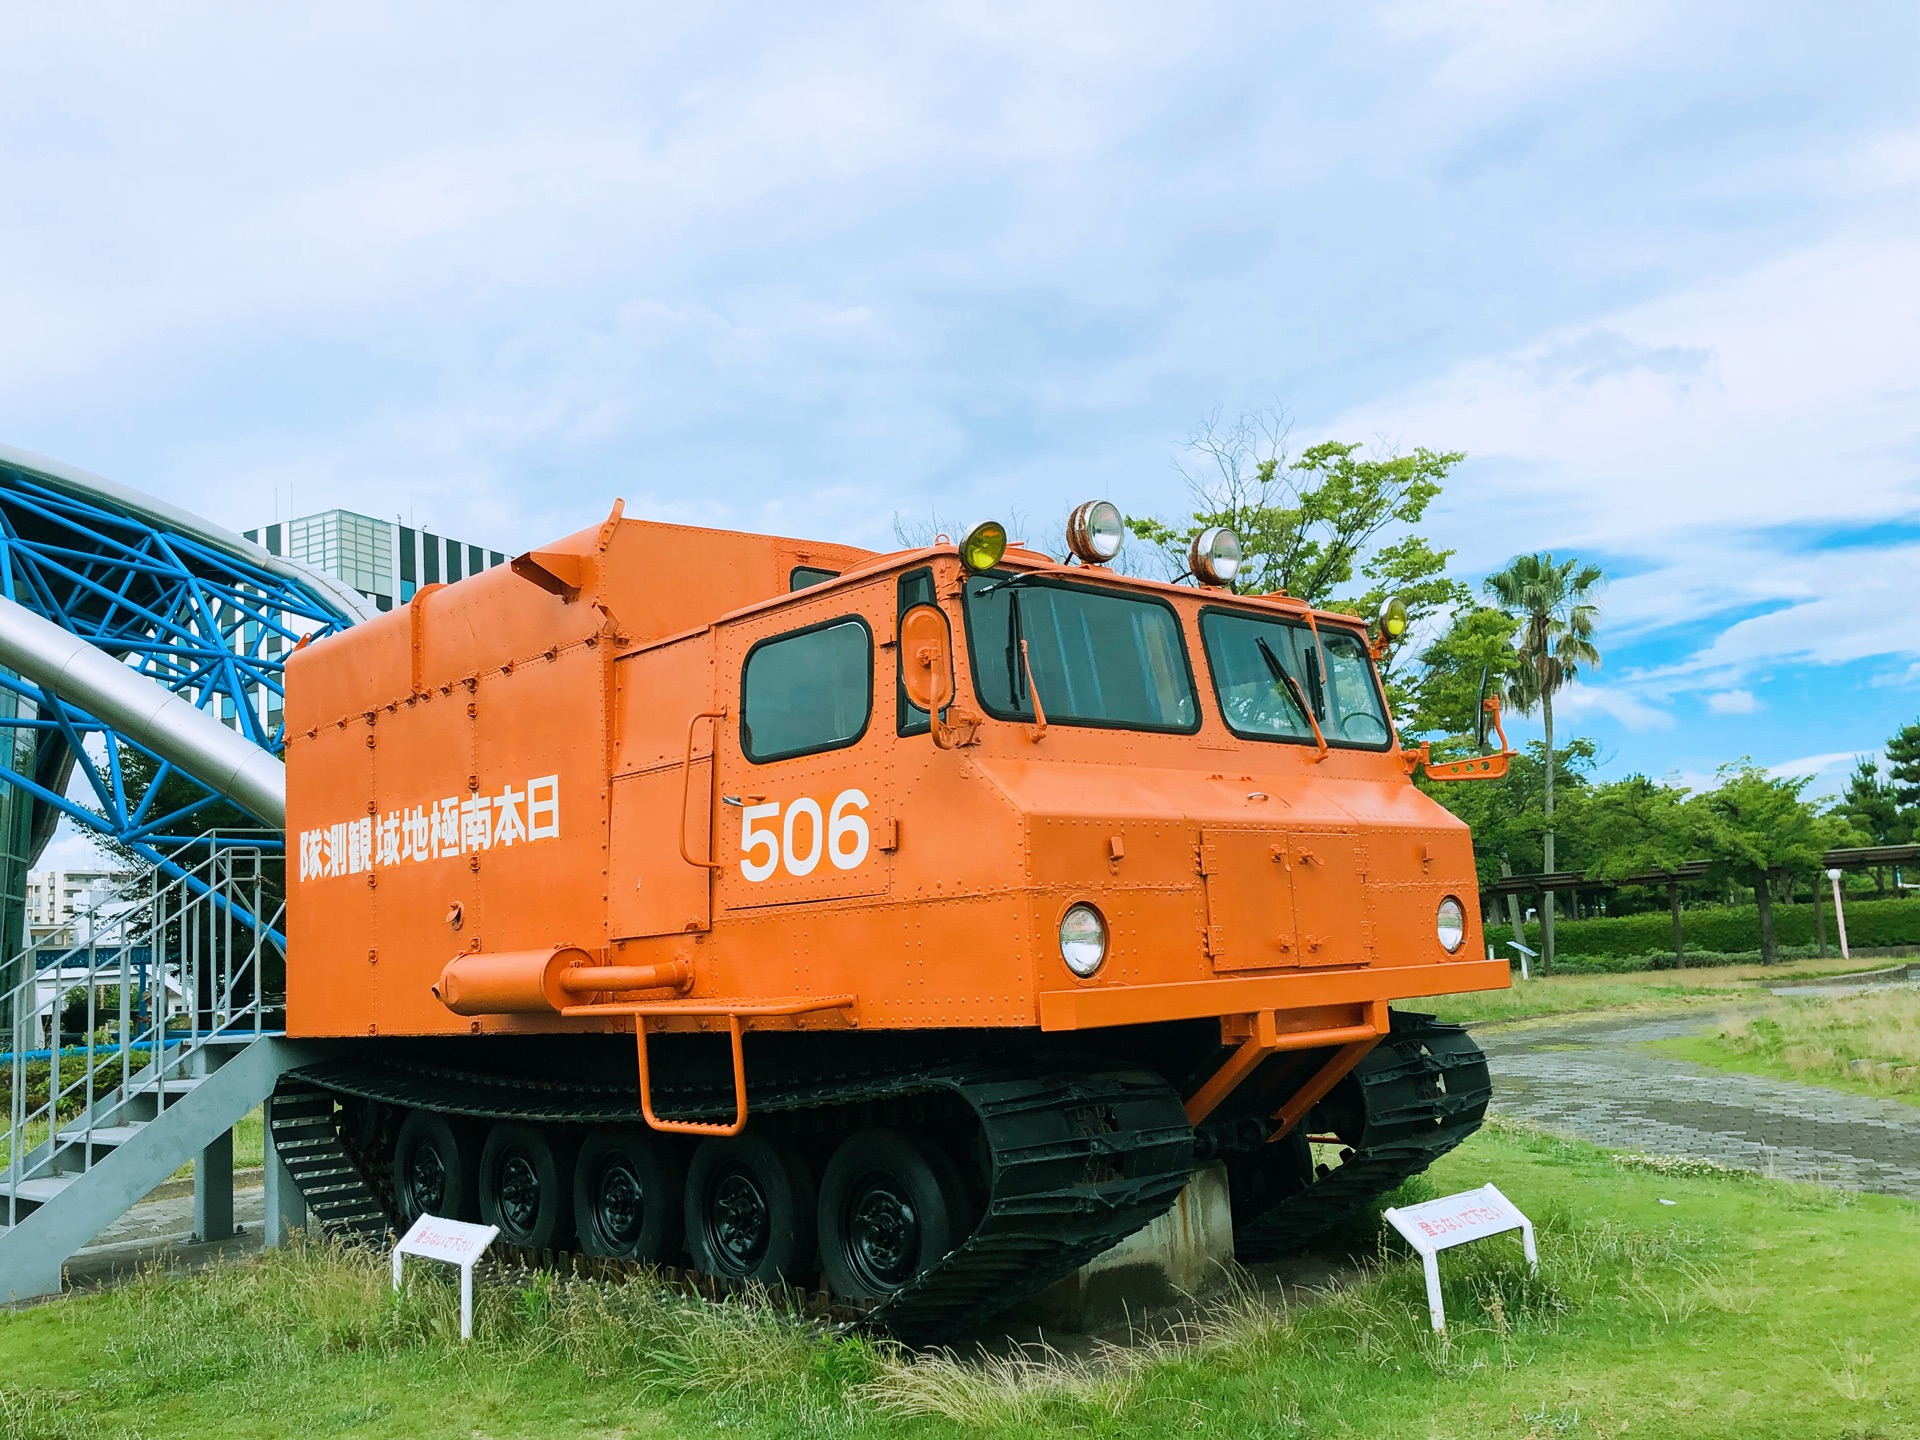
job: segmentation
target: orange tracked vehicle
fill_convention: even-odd
[[[274,1131],[323,1222],[378,1231],[425,1212],[488,1220],[518,1244],[687,1265],[728,1278],[825,1282],[900,1335],[921,1340],[961,1332],[1070,1271],[1166,1209],[1202,1161],[1226,1164],[1239,1255],[1254,1259],[1301,1243],[1471,1134],[1489,1097],[1484,1059],[1462,1031],[1388,1006],[1391,1000],[1508,985],[1506,963],[1484,959],[1469,834],[1410,782],[1425,757],[1399,745],[1375,668],[1381,644],[1351,617],[1227,591],[1238,543],[1219,531],[1195,541],[1192,584],[1160,584],[1107,570],[1123,536],[1117,510],[1101,501],[1075,512],[1068,565],[1013,545],[997,525],[901,554],[611,518],[297,653],[288,665],[289,1035],[354,1041],[282,1083]],[[1503,771],[1504,753],[1429,771],[1463,779]],[[1340,1164],[1315,1166],[1308,1137],[1339,1141]]]

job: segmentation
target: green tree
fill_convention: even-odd
[[[1572,559],[1556,562],[1550,553],[1516,556],[1505,569],[1486,578],[1486,590],[1517,624],[1515,662],[1507,681],[1508,701],[1522,714],[1541,709],[1546,750],[1554,749],[1553,697],[1584,668],[1598,667],[1601,658],[1593,641],[1599,610],[1591,595],[1604,577],[1601,568]],[[1544,767],[1544,809],[1543,866],[1550,871],[1555,867],[1554,765]],[[1542,973],[1551,973],[1554,951],[1554,896],[1547,894],[1542,909]]]
[[[1510,873],[1531,874],[1541,871],[1545,825],[1542,801],[1546,753],[1544,745],[1534,740],[1513,757],[1508,773],[1498,780],[1457,783],[1431,782],[1416,777],[1416,784],[1466,823],[1472,834],[1479,882],[1484,889]],[[1580,803],[1597,753],[1592,740],[1581,737],[1556,751],[1557,791],[1563,801],[1559,822],[1566,853],[1579,860],[1588,848]],[[1508,896],[1508,912],[1515,939],[1525,943],[1521,898]]]
[[[1485,676],[1487,694],[1502,695],[1518,658],[1514,643],[1518,621],[1501,610],[1489,607],[1463,607],[1456,609],[1447,628],[1418,655],[1418,677],[1406,687],[1409,696],[1394,711],[1407,732],[1436,739],[1436,754],[1461,749],[1477,733],[1482,680]]]
[[[1886,747],[1890,776],[1889,789],[1894,800],[1902,811],[1912,811],[1920,806],[1920,720],[1902,727],[1888,742]]]
[[[1802,794],[1809,777],[1776,778],[1747,759],[1720,769],[1721,785],[1701,798],[1706,821],[1705,836],[1711,848],[1715,874],[1753,888],[1759,913],[1763,962],[1771,964],[1779,959],[1773,919],[1773,885],[1776,878],[1817,868],[1826,848],[1827,828]]]
[[[1617,883],[1630,877],[1666,874],[1676,966],[1684,966],[1684,945],[1678,880],[1672,877],[1683,865],[1700,858],[1710,828],[1705,813],[1684,788],[1665,785],[1639,774],[1593,788],[1585,800],[1583,820],[1593,851],[1585,872],[1591,878]]]
[[[1869,838],[1869,843],[1883,845],[1908,843],[1912,833],[1911,818],[1903,813],[1894,788],[1882,778],[1878,758],[1868,755],[1858,757],[1846,790],[1833,807],[1834,813],[1843,816],[1851,826]]]
[[[1435,551],[1415,537],[1374,549],[1375,541],[1393,526],[1417,524],[1462,453],[1417,449],[1408,455],[1364,456],[1358,444],[1328,441],[1291,455],[1285,422],[1274,412],[1256,412],[1226,424],[1212,416],[1188,438],[1188,460],[1179,466],[1195,509],[1181,522],[1129,515],[1128,524],[1136,537],[1160,549],[1173,573],[1184,576],[1190,543],[1203,530],[1220,525],[1233,531],[1243,543],[1243,562],[1231,588],[1244,595],[1281,591],[1319,605],[1327,604],[1360,573],[1373,584],[1369,589],[1399,594],[1414,612],[1455,603],[1465,592],[1443,574],[1452,551]]]

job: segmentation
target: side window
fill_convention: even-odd
[[[847,617],[760,642],[751,649],[744,665],[740,730],[742,749],[749,760],[759,763],[852,745],[865,733],[872,710],[873,638],[864,620]]]
[[[792,569],[789,579],[790,593],[798,591],[837,578],[840,572],[817,567],[805,566],[797,566]]]
[[[904,574],[899,581],[896,620],[917,604],[937,604],[932,570],[927,567]],[[924,734],[930,729],[929,713],[911,703],[906,694],[903,677],[896,675],[897,733],[901,735]],[[901,660],[896,644],[896,661]]]

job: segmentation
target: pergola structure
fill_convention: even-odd
[[[1703,860],[1685,862],[1671,870],[1652,871],[1614,879],[1594,879],[1578,872],[1549,872],[1531,875],[1506,876],[1480,887],[1483,902],[1506,896],[1510,905],[1520,896],[1532,896],[1543,903],[1546,894],[1587,890],[1610,890],[1630,886],[1665,887],[1675,927],[1676,955],[1680,944],[1680,887],[1707,878],[1713,863]],[[1920,863],[1920,844],[1838,848],[1826,851],[1821,858],[1821,870],[1859,871]],[[1825,925],[1822,910],[1824,887],[1816,882],[1812,894],[1822,953],[1825,946]],[[1519,916],[1517,908],[1512,913],[1516,923]]]
[[[0,446],[0,593],[208,712],[263,749],[279,749],[285,658],[303,640],[327,635],[374,613],[362,596],[328,576],[268,552],[186,511],[56,461]],[[10,788],[0,802],[0,946],[17,949],[26,873],[63,817],[99,834],[170,874],[180,875],[182,848],[213,843],[187,821],[222,800],[216,792],[45,689],[0,671],[0,777]],[[278,850],[282,836],[253,834],[246,844]],[[143,784],[129,784],[129,762],[138,750]]]
[[[1674,887],[1703,880],[1712,868],[1708,860],[1689,861],[1670,871],[1653,871],[1615,879],[1595,879],[1578,872],[1551,872],[1503,877],[1480,887],[1483,898],[1588,890],[1609,890],[1631,886]],[[1858,871],[1920,863],[1920,844],[1840,848],[1824,852],[1820,868]]]

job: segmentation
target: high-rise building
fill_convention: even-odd
[[[335,509],[246,531],[246,537],[268,550],[325,571],[364,594],[383,611],[410,601],[421,585],[452,582],[506,562],[508,555],[414,528],[344,510]]]
[[[52,940],[71,944],[79,940],[85,917],[113,900],[118,887],[130,878],[122,871],[96,868],[29,872],[26,882],[26,921],[30,939],[36,944]],[[77,918],[83,922],[80,928],[75,925]]]

